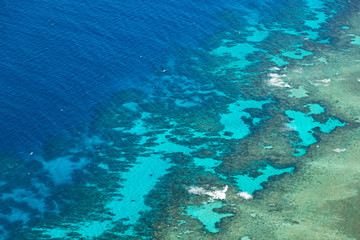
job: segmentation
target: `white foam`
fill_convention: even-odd
[[[273,86],[282,87],[291,88],[291,85],[288,84],[283,81],[283,78],[288,76],[285,75],[287,74],[280,74],[282,75],[275,73],[269,73],[268,75],[270,78],[268,82],[268,85]]]
[[[318,80],[319,82],[328,83],[332,80],[330,79],[325,79],[321,80]]]
[[[246,200],[250,200],[253,199],[253,195],[250,194],[246,192],[240,192],[235,195]]]
[[[273,71],[276,70],[280,70],[280,68],[276,67],[271,67],[273,68],[268,69]]]
[[[346,149],[344,148],[340,149],[342,148],[337,148],[332,150],[337,153],[341,153],[346,151]]]
[[[326,79],[316,80],[310,81],[310,85],[311,84],[315,86],[326,86],[324,87],[331,85],[329,84],[331,81],[332,80],[328,78]]]
[[[203,189],[205,188],[195,186],[191,186],[188,188],[188,192],[191,194],[200,195],[206,195],[210,197],[211,198],[207,201],[209,202],[213,202],[215,200],[224,200],[226,197],[226,192],[228,189],[228,185],[226,185],[223,190],[218,190],[210,191]]]
[[[267,75],[273,78],[281,78],[286,77],[286,74],[280,74],[282,75],[275,73],[270,73]]]

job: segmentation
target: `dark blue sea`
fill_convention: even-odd
[[[105,99],[114,92],[130,88],[143,89],[148,82],[149,76],[161,70],[168,61],[173,61],[176,47],[195,46],[208,36],[222,28],[216,20],[216,14],[223,7],[221,3],[164,1],[145,2],[141,1],[122,1],[118,2],[106,1],[94,2],[84,1],[80,2],[66,1],[55,2],[41,1],[29,1],[21,2],[1,1],[1,34],[1,55],[0,76],[2,88],[1,93],[0,121],[1,149],[14,155],[23,157],[31,153],[41,151],[41,145],[49,136],[69,131],[90,121],[92,107]]]
[[[312,149],[330,134],[344,128],[349,120],[331,107],[333,103],[315,94],[319,88],[328,86],[330,77],[316,74],[326,72],[328,62],[339,51],[355,52],[360,38],[350,19],[343,23],[339,20],[354,13],[355,5],[338,0],[332,1],[312,0],[296,1],[248,0],[190,1],[134,0],[68,1],[18,1],[0,0],[0,172],[0,239],[171,239],[175,238],[201,239],[264,239],[271,224],[258,231],[231,231],[240,223],[246,226],[253,226],[251,221],[241,219],[238,211],[250,201],[266,198],[270,192],[278,193],[280,187],[270,188],[273,181],[295,177],[299,168],[308,161]],[[275,234],[268,239],[277,239]]]

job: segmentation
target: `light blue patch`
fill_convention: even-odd
[[[303,63],[300,65],[305,66],[313,66],[315,64],[313,63]]]
[[[319,57],[318,60],[319,61],[326,64],[328,63],[325,57]]]
[[[308,97],[308,90],[307,92],[303,86],[298,87],[300,88],[295,89],[295,88],[290,90],[288,90],[292,93],[288,95],[288,97],[292,97],[299,98]]]
[[[20,222],[27,223],[30,219],[29,213],[25,212],[22,210],[18,208],[10,207],[11,210],[10,213],[5,214],[1,213],[0,212],[0,217],[7,219],[10,222]]]
[[[144,120],[151,117],[151,114],[147,112],[143,112],[140,119],[134,120],[133,123],[134,124],[133,127],[127,130],[126,131],[123,127],[115,128],[113,129],[115,130],[120,131],[124,131],[122,132],[138,135],[143,135],[151,131],[151,129],[149,128]]]
[[[222,114],[221,116],[220,123],[224,125],[224,129],[221,133],[224,138],[231,139],[241,139],[250,134],[250,126],[244,122],[243,117],[247,118],[251,118],[251,115],[243,110],[254,108],[258,109],[262,109],[263,105],[271,102],[271,100],[258,101],[252,100],[238,100],[238,101],[229,105],[228,109],[230,113]],[[223,135],[226,131],[232,133],[232,136]]]
[[[306,0],[306,5],[313,10],[320,9],[324,8],[324,2],[320,0]]]
[[[262,147],[265,149],[273,149],[274,147],[270,145]]]
[[[56,185],[67,183],[71,182],[72,178],[72,174],[74,170],[82,169],[88,162],[89,164],[89,160],[85,158],[81,158],[80,160],[76,162],[72,161],[72,156],[68,156],[64,157],[61,157],[54,159],[50,161],[43,161],[42,164],[43,164],[45,169],[49,172],[52,179]]]
[[[157,135],[157,139],[155,141],[156,145],[148,148],[151,152],[163,152],[170,153],[181,152],[185,154],[189,154],[195,150],[196,149],[192,149],[186,146],[181,145],[173,142],[168,138],[166,138],[166,135],[170,135],[169,131],[161,134],[159,134]]]
[[[114,190],[115,195],[110,202],[104,207],[113,214],[111,215],[113,216],[107,215],[105,220],[88,221],[75,223],[70,223],[65,226],[54,228],[40,228],[34,230],[41,230],[45,234],[49,235],[53,238],[63,238],[71,232],[76,232],[83,238],[92,239],[101,236],[105,231],[110,230],[114,227],[116,222],[122,221],[127,225],[134,225],[140,217],[142,212],[150,210],[152,209],[146,205],[144,197],[153,189],[161,177],[167,174],[169,168],[173,165],[167,160],[163,160],[161,155],[155,154],[145,157],[138,157],[135,164],[127,172],[123,172],[121,176],[123,180],[119,182],[120,188]],[[132,227],[120,235],[131,235],[133,231]]]
[[[312,129],[319,127],[321,132],[329,133],[337,127],[344,126],[346,125],[337,119],[329,118],[325,124],[320,123],[315,121],[309,114],[313,114],[312,111],[318,112],[322,112],[323,108],[314,104],[310,106],[310,112],[307,114],[297,111],[289,110],[285,111],[286,115],[294,121],[288,124],[289,127],[298,133],[299,140],[301,141],[293,144],[298,153],[293,153],[294,156],[302,156],[307,153],[306,148],[312,144],[318,142],[314,136],[315,131]]]
[[[233,214],[229,213],[220,213],[214,212],[214,208],[215,209],[221,208],[227,205],[219,201],[216,202],[213,202],[198,206],[195,206],[197,205],[187,207],[186,211],[188,215],[194,218],[199,220],[209,232],[216,233],[220,231],[220,229],[216,227],[216,223],[219,223],[222,219],[223,218],[233,216]]]
[[[316,41],[319,43],[329,44],[330,42],[330,38],[326,38],[326,39]]]
[[[126,103],[122,105],[124,107],[134,112],[137,112],[138,111],[138,107],[139,107],[138,103],[134,102],[128,102],[130,103]]]
[[[318,104],[308,104],[304,106],[307,107],[308,107],[310,111],[309,110],[308,115],[313,114],[320,114],[325,112],[325,108]]]
[[[207,171],[215,174],[216,173],[214,169],[215,168],[221,164],[221,161],[215,159],[209,158],[194,158],[194,164],[197,166],[202,167]]]
[[[253,125],[256,125],[260,123],[262,119],[258,118],[253,118]]]
[[[198,106],[199,104],[195,102],[183,100],[177,99],[176,98],[175,103],[178,107],[190,108],[191,107]]]
[[[126,131],[123,132],[127,132],[131,134],[142,135],[143,135],[149,132],[150,129],[147,127],[146,127],[145,123],[142,119],[138,119],[138,120],[133,121],[134,125],[130,130]]]
[[[326,23],[327,18],[328,18],[325,13],[326,12],[321,11],[325,6],[323,1],[317,0],[307,0],[306,3],[307,5],[315,15],[315,19],[307,20],[305,20],[305,25],[312,28],[313,29],[317,29],[321,28],[321,24]]]
[[[229,56],[233,58],[235,59],[232,62],[224,67],[229,68],[239,68],[243,69],[245,68],[252,63],[252,62],[246,59],[248,55],[260,50],[260,49],[256,48],[250,44],[246,43],[236,43],[235,45],[231,46],[221,46],[211,51],[211,53],[220,56]]]
[[[282,57],[283,56],[295,59],[302,59],[307,56],[312,55],[312,53],[303,49],[299,48],[295,49],[297,50],[291,51],[287,51],[282,53]]]
[[[305,20],[305,25],[312,28],[313,29],[317,29],[321,28],[321,24],[326,23],[327,17],[325,13],[323,12],[317,12],[316,10],[316,18],[318,19],[314,20]]]
[[[281,67],[286,65],[290,63],[289,62],[282,59],[281,57],[277,56],[273,56],[271,60],[273,62],[278,66]]]
[[[278,28],[280,29],[275,29],[273,30],[278,30],[282,31],[287,34],[295,36],[304,37],[306,37],[315,41],[315,40],[319,38],[319,33],[317,31],[309,30],[302,31],[300,32],[293,29],[288,29]]]
[[[99,166],[97,167],[99,167],[105,170],[109,170],[109,166],[107,164],[101,163],[97,165]]]
[[[268,31],[263,31],[256,29],[258,28],[253,27],[249,27],[248,29],[247,27],[247,30],[252,31],[254,32],[252,36],[248,36],[247,39],[247,41],[256,42],[260,42],[264,40],[268,37],[269,33]]]
[[[44,213],[45,209],[45,199],[41,197],[37,196],[37,194],[31,191],[25,189],[21,189],[19,188],[17,189],[13,189],[11,193],[3,193],[1,197],[2,200],[12,199],[14,201],[20,203],[26,204],[30,207],[42,213]]]
[[[255,178],[248,175],[250,174],[242,175],[238,175],[234,177],[237,184],[237,186],[240,191],[248,193],[252,195],[256,191],[261,190],[264,188],[261,184],[268,181],[271,176],[280,175],[286,173],[293,173],[295,168],[293,167],[285,168],[281,169],[277,169],[269,165],[265,166],[267,167],[258,170],[258,172],[263,173]]]
[[[82,239],[93,239],[102,235],[108,229],[113,227],[113,226],[109,220],[104,220],[106,221],[97,221],[85,222],[81,222],[77,224],[70,224],[72,223],[67,224],[66,228],[33,228],[33,230],[37,231],[41,231],[44,235],[48,235],[52,238],[49,239],[69,239],[68,234],[72,232],[76,232],[76,233],[80,234]]]
[[[122,186],[118,192],[124,197],[114,197],[112,201],[106,207],[115,215],[113,219],[116,221],[124,218],[128,218],[127,224],[134,224],[140,216],[139,212],[150,210],[150,207],[145,205],[144,198],[155,186],[159,178],[167,174],[167,171],[173,165],[167,161],[162,159],[162,155],[155,154],[147,157],[138,157],[133,167],[127,172],[122,173],[122,177],[125,181],[118,184]]]
[[[352,41],[349,43],[356,45],[360,45],[360,36],[358,36],[354,34],[346,34],[353,37]]]
[[[310,31],[303,31],[303,33],[305,33],[308,38],[314,40],[314,41],[319,38],[319,32],[308,30]]]

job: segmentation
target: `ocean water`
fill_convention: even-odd
[[[358,119],[359,66],[360,2],[312,0],[296,1],[160,1],[64,1],[57,2],[39,1],[16,2],[0,1],[0,111],[0,239],[289,239],[293,235],[297,239],[358,239],[360,233],[356,225],[359,214],[347,212],[347,204],[356,207],[358,196],[356,169]],[[343,176],[342,181],[332,182],[339,175]],[[334,212],[337,206],[345,211]],[[314,232],[314,226],[324,230]]]
[[[35,150],[41,151],[41,144],[51,135],[62,133],[91,120],[91,109],[98,103],[103,101],[113,93],[130,88],[143,89],[152,84],[148,77],[162,70],[167,62],[174,61],[175,47],[193,46],[208,35],[216,31],[219,24],[212,17],[212,13],[199,8],[194,3],[156,2],[145,4],[141,1],[116,3],[104,1],[97,3],[64,1],[55,3],[37,1],[20,3],[1,1],[1,59],[3,59],[0,70],[2,87],[1,96],[1,134],[3,141],[1,145],[4,149],[12,154],[26,155]],[[215,12],[220,6],[214,5],[210,7]],[[199,16],[196,20],[191,16]]]

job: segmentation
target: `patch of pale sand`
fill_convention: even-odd
[[[359,159],[360,153],[360,138],[355,136],[359,136],[360,131],[356,130],[349,137],[353,139],[347,147],[347,151],[340,154],[331,153],[330,150],[324,155],[317,158],[306,166],[306,171],[303,177],[308,180],[301,182],[300,180],[296,185],[286,196],[291,206],[294,207],[293,216],[296,219],[301,219],[301,224],[293,224],[286,226],[281,226],[276,230],[277,239],[299,239],[353,239],[359,233],[348,231],[341,233],[340,231],[349,228],[342,224],[352,225],[360,222],[360,216],[355,213],[351,216],[345,215],[342,211],[334,210],[350,204],[357,206],[358,203],[353,202],[359,200],[360,170],[360,163]]]
[[[224,220],[221,232],[205,239],[235,239],[232,237],[248,235],[253,239],[296,239],[307,240],[328,239],[332,240],[359,239],[356,234],[347,229],[346,224],[356,225],[360,220],[360,215],[354,215],[350,217],[335,209],[343,208],[347,209],[348,203],[358,207],[357,198],[359,200],[360,172],[360,130],[344,131],[344,137],[334,133],[330,136],[335,140],[332,146],[320,146],[319,153],[314,156],[305,155],[304,164],[294,178],[287,178],[283,181],[274,181],[262,199],[255,199],[249,202],[236,197],[236,193],[229,193],[227,201],[236,205],[235,217],[228,221]],[[360,116],[360,99],[350,81],[334,79],[328,87],[318,87],[317,97],[331,103],[332,108],[339,108],[336,112],[341,112],[345,117]],[[346,148],[346,151],[339,153],[333,152],[337,148]],[[280,190],[281,185],[286,190]],[[348,144],[342,144],[345,140]],[[274,203],[274,207],[268,207]],[[189,239],[194,236],[190,234]]]
[[[334,107],[341,108],[344,115],[351,115],[348,117],[355,116],[359,116],[360,110],[360,97],[359,93],[360,89],[360,85],[355,79],[354,75],[360,75],[360,66],[358,65],[354,67],[349,67],[344,69],[338,79],[334,78],[327,88],[321,88],[319,92],[319,97],[323,98],[324,100],[328,101],[334,105]]]
[[[292,227],[282,228],[284,227],[278,228],[282,231],[279,235],[278,233],[276,239],[281,240],[293,239],[294,240],[357,240],[354,238],[350,238],[346,236],[338,231],[322,227],[317,224],[318,225],[313,225],[312,221],[307,223],[299,225],[289,225]]]
[[[274,239],[285,240],[289,239],[314,240],[321,239],[340,240],[359,239],[359,231],[356,227],[360,221],[360,213],[349,210],[349,206],[358,207],[360,179],[360,129],[347,131],[332,135],[334,141],[330,143],[326,141],[317,148],[315,148],[303,159],[304,163],[295,174],[273,182],[268,188],[258,193],[254,200],[248,201],[236,198],[236,194],[230,191],[227,197],[228,202],[235,203],[236,211],[234,218],[224,223],[217,239],[229,239],[233,236],[247,235],[254,239]],[[340,154],[332,152],[335,147],[345,147],[346,151]],[[349,228],[350,224],[354,227]]]
[[[219,233],[207,236],[200,239],[237,239],[241,236],[248,236],[252,239],[273,239],[286,240],[291,239],[298,240],[343,240],[356,239],[356,235],[346,228],[344,224],[357,224],[360,220],[360,214],[354,214],[351,219],[339,209],[348,207],[348,202],[357,207],[358,192],[360,181],[360,130],[353,130],[338,134],[333,134],[334,141],[330,144],[326,141],[318,148],[314,148],[309,154],[307,160],[304,159],[304,163],[294,175],[272,182],[267,189],[259,192],[252,201],[247,201],[236,196],[237,191],[229,186],[226,200],[233,208],[234,217],[230,219],[224,219]],[[187,226],[196,232],[181,235],[183,239],[199,239],[196,226]],[[335,146],[348,149],[340,154],[332,152]],[[173,239],[175,233],[174,230],[165,232],[166,239]],[[347,141],[344,139],[352,139]]]
[[[350,65],[349,60],[343,63],[335,61],[335,59],[342,59],[346,56],[334,56],[328,65],[324,65],[308,66],[304,71],[307,75],[299,75],[290,71],[287,72],[288,81],[292,84],[302,84],[309,92],[312,99],[319,101],[324,101],[336,111],[336,114],[340,114],[341,116],[352,120],[360,116],[360,94],[359,96],[360,89],[360,85],[357,80],[360,75],[360,64],[353,62]],[[323,82],[327,79],[332,81]],[[360,122],[358,118],[357,122]]]

